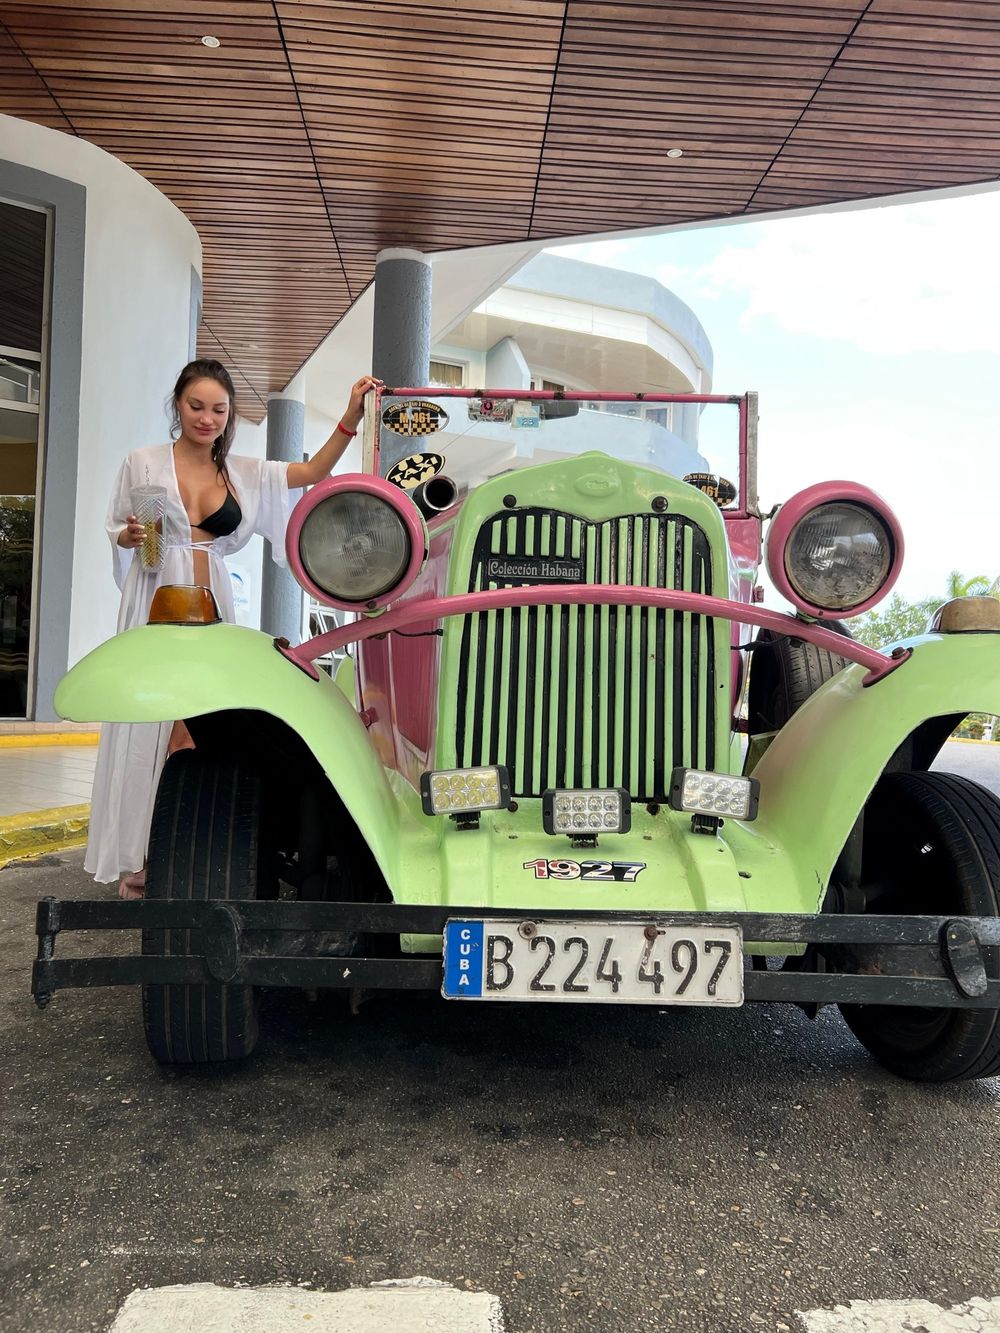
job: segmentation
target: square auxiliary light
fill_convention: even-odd
[[[674,810],[747,821],[756,819],[759,797],[759,783],[757,779],[693,769],[677,768],[672,771],[669,804]]]
[[[623,789],[547,789],[542,797],[543,826],[546,833],[554,835],[583,836],[628,832],[631,826],[631,807],[629,793]]]
[[[420,780],[421,799],[424,813],[430,815],[447,815],[471,813],[483,810],[505,808],[510,804],[511,794],[509,775],[505,766],[484,766],[474,768],[432,771],[423,773]]]

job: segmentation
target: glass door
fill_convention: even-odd
[[[47,213],[0,199],[0,718],[26,718],[32,713],[34,589],[37,541],[36,504],[39,494],[43,359],[46,333]]]

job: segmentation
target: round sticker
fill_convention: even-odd
[[[384,426],[395,433],[407,436],[415,436],[431,434],[442,429],[448,423],[448,415],[439,404],[426,400],[405,400],[392,403],[383,410],[382,421]]]
[[[386,479],[405,490],[410,490],[440,472],[444,466],[445,460],[443,456],[435,453],[426,452],[413,454],[398,461],[386,475]]]

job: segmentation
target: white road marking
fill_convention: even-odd
[[[423,1277],[331,1293],[315,1292],[293,1287],[229,1289],[206,1283],[132,1291],[121,1308],[109,1333],[284,1333],[288,1330],[313,1333],[396,1333],[504,1333],[500,1300],[489,1293],[464,1291]]]
[[[967,1303],[946,1307],[924,1300],[867,1302],[859,1300],[836,1306],[832,1311],[816,1310],[796,1313],[807,1333],[1000,1333],[1000,1298],[985,1299],[976,1297]]]

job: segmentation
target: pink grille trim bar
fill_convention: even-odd
[[[868,668],[862,684],[868,687],[893,671],[911,655],[910,649],[896,649],[891,656],[818,625],[806,623],[789,614],[702,594],[632,586],[583,585],[574,588],[561,585],[538,585],[531,587],[507,588],[406,602],[377,617],[369,617],[311,639],[295,648],[282,648],[284,655],[314,676],[313,659],[353,643],[419,625],[424,627],[444,618],[501,609],[542,605],[582,605],[641,606],[709,616],[753,625],[815,644]]]

